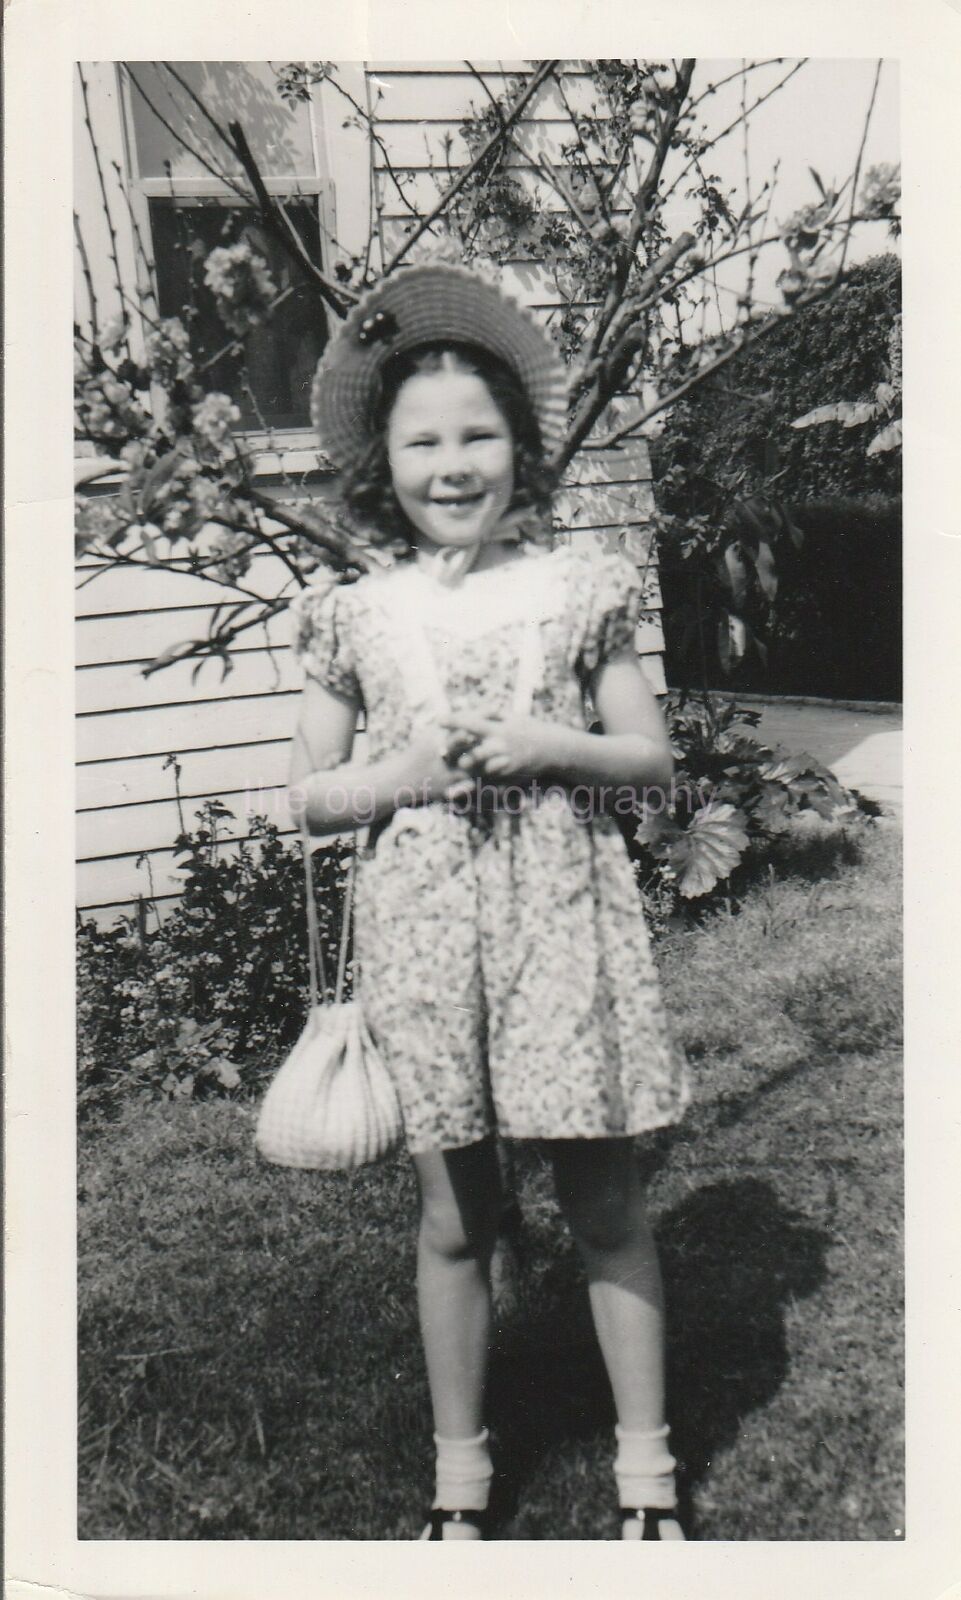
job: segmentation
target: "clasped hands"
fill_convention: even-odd
[[[531,779],[543,773],[553,765],[556,749],[555,730],[551,724],[533,717],[517,716],[497,718],[460,714],[440,723],[436,730],[444,770],[440,786],[445,799],[456,800],[472,792],[478,781],[488,780],[499,785]]]

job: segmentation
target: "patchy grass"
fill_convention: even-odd
[[[697,1076],[696,1104],[683,1125],[638,1142],[660,1239],[669,1302],[671,1415],[697,1539],[887,1539],[901,1536],[902,1515],[899,843],[897,832],[885,826],[852,836],[819,829],[784,842],[774,879],[746,887],[739,911],[721,909],[695,930],[670,932],[660,950],[666,995]],[[414,1185],[402,1156],[353,1176],[315,1177],[269,1169],[254,1158],[251,1110],[237,1104],[130,1106],[118,1122],[83,1132],[80,1171],[80,1537],[237,1539],[412,1538],[431,1489],[430,1419],[414,1309]],[[497,1339],[489,1410],[498,1453],[505,1537],[616,1538],[610,1471],[612,1403],[591,1332],[579,1269],[556,1213],[541,1156],[529,1147],[519,1158],[530,1262],[528,1307]]]

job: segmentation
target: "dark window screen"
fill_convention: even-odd
[[[218,201],[188,202],[170,197],[149,201],[153,245],[161,315],[184,318],[190,330],[199,366],[217,355],[235,337],[218,316],[213,295],[204,282],[204,262],[212,249],[246,238],[268,264],[277,291],[289,290],[265,324],[250,331],[243,340],[241,353],[220,356],[201,376],[206,388],[229,394],[242,413],[242,427],[255,429],[265,424],[277,429],[309,427],[309,394],[316,363],[327,341],[325,314],[284,251],[257,226],[250,209]],[[316,199],[285,201],[285,209],[314,260],[321,260]]]

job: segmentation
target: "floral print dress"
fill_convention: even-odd
[[[685,1064],[671,1042],[633,871],[615,818],[594,814],[572,793],[546,785],[513,788],[500,806],[466,815],[442,802],[396,810],[358,861],[354,937],[361,1005],[401,1097],[408,1145],[413,1152],[464,1147],[496,1131],[510,1139],[628,1136],[678,1120],[689,1096]],[[397,751],[442,710],[501,717],[517,709],[520,671],[530,715],[585,728],[585,692],[593,669],[632,646],[640,594],[637,570],[622,556],[579,552],[564,546],[468,575],[455,592],[444,591],[412,562],[344,586],[309,589],[294,602],[295,647],[308,674],[365,708],[369,760]]]

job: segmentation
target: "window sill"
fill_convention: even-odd
[[[254,462],[254,477],[258,480],[273,480],[296,476],[301,483],[312,480],[329,480],[335,476],[336,468],[328,456],[313,442],[309,430],[299,430],[288,434],[268,436],[261,433],[236,434],[239,444],[252,454]],[[76,490],[97,493],[107,491],[121,483],[126,472],[114,458],[99,456],[82,441],[75,445],[74,468],[74,485]]]

